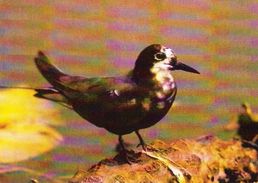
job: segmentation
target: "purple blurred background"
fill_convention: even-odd
[[[155,126],[149,129],[143,130],[142,134],[149,143],[155,138],[167,140],[172,138],[195,137],[207,134],[215,134],[223,138],[230,138],[234,134],[221,131],[221,125],[225,124],[240,111],[240,104],[244,101],[249,102],[254,110],[258,112],[258,2],[254,0],[222,1],[197,0],[131,1],[104,1],[66,0],[62,1],[30,0],[9,0],[0,2],[0,85],[20,85],[36,87],[47,86],[47,82],[41,77],[34,64],[33,59],[39,49],[44,51],[52,61],[66,72],[77,75],[96,76],[108,76],[125,74],[133,67],[135,59],[143,48],[153,43],[160,43],[173,49],[181,61],[192,66],[201,72],[201,76],[182,72],[175,72],[174,74],[179,88],[176,103],[165,118]],[[117,141],[117,137],[88,123],[76,114],[56,104],[51,104],[59,109],[63,119],[63,126],[58,126],[57,130],[64,136],[64,141],[52,151],[41,156],[21,162],[16,162],[19,165],[41,170],[51,177],[70,176],[79,168],[84,168],[105,157],[114,155],[114,147]],[[27,180],[30,176],[24,173],[15,173],[8,175],[1,175],[9,180]],[[132,144],[136,144],[136,136],[128,135],[125,139]]]

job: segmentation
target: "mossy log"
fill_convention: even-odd
[[[258,180],[258,170],[257,149],[250,147],[242,147],[242,141],[236,140],[224,141],[212,136],[206,136],[204,137],[193,140],[186,139],[174,140],[169,143],[157,140],[148,146],[148,150],[139,152],[135,151],[130,151],[139,160],[131,165],[130,165],[121,161],[121,154],[119,154],[113,158],[106,159],[101,161],[87,170],[79,170],[69,182],[74,183],[133,183],[137,182],[148,183],[178,182],[182,183],[189,182],[194,182],[198,183],[205,182],[254,182]]]

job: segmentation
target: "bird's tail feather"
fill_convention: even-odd
[[[57,91],[53,89],[49,88],[50,89],[35,89],[35,90],[37,93],[33,95],[36,97],[50,100],[56,102],[68,103],[67,99],[61,94]]]
[[[50,100],[66,107],[70,109],[72,109],[72,107],[69,102],[64,96],[54,89],[48,88],[50,89],[37,89],[34,91],[38,92],[33,96],[40,98]]]
[[[37,56],[34,60],[37,67],[40,72],[47,81],[54,86],[54,87],[59,85],[60,79],[63,76],[67,76],[61,70],[51,63],[50,62],[46,55],[43,52],[39,51]]]
[[[6,86],[0,85],[0,89],[16,89],[29,90],[33,90],[37,92],[33,95],[38,98],[45,99],[55,102],[66,107],[70,109],[72,109],[72,107],[67,99],[58,91],[53,88],[35,88],[31,87],[15,86]]]
[[[36,90],[40,88],[27,87],[23,86],[25,87],[21,86],[6,86],[0,85],[0,89],[19,89],[32,90]]]
[[[15,86],[6,86],[0,85],[0,89],[14,89],[29,90],[33,90],[37,93],[33,95],[36,97],[41,98],[42,98],[50,100],[57,102],[66,102],[66,99],[58,92],[60,91],[58,91],[53,88],[35,88],[31,87]]]

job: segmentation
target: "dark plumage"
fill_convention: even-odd
[[[166,115],[174,100],[177,92],[176,84],[171,74],[171,70],[183,70],[195,73],[200,73],[190,67],[179,62],[171,49],[158,44],[153,44],[144,49],[137,58],[134,69],[127,76],[117,77],[102,77],[90,78],[79,76],[73,76],[66,74],[50,63],[47,57],[40,51],[35,59],[36,65],[41,73],[52,86],[50,89],[39,89],[35,96],[61,103],[72,109],[85,119],[96,126],[101,127],[115,134],[119,135],[119,140],[120,144],[124,150],[122,135],[128,134],[135,131],[140,140],[140,144],[144,147],[144,143],[138,131],[138,130],[152,126],[159,121]]]

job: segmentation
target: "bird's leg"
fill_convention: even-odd
[[[125,147],[124,144],[124,142],[122,138],[122,135],[119,135],[119,139],[118,137],[119,143],[120,145],[122,150],[121,151],[123,157],[127,163],[131,165],[133,163],[139,162],[137,160],[137,157],[135,157],[135,153],[133,152],[128,151]],[[130,155],[132,156],[129,156]]]
[[[127,151],[124,145],[124,142],[122,138],[122,135],[119,135],[119,138],[118,138],[120,146],[120,147],[123,149],[121,150],[126,152]]]
[[[121,152],[125,160],[128,164],[132,164],[130,160],[129,159],[127,150],[124,145],[124,142],[122,138],[122,135],[119,135],[119,138],[118,138],[121,149],[122,149]]]
[[[138,137],[140,142],[137,146],[137,147],[142,146],[142,148],[145,152],[147,149],[147,147],[145,146],[147,146],[140,134],[138,130],[135,131],[135,132]]]

